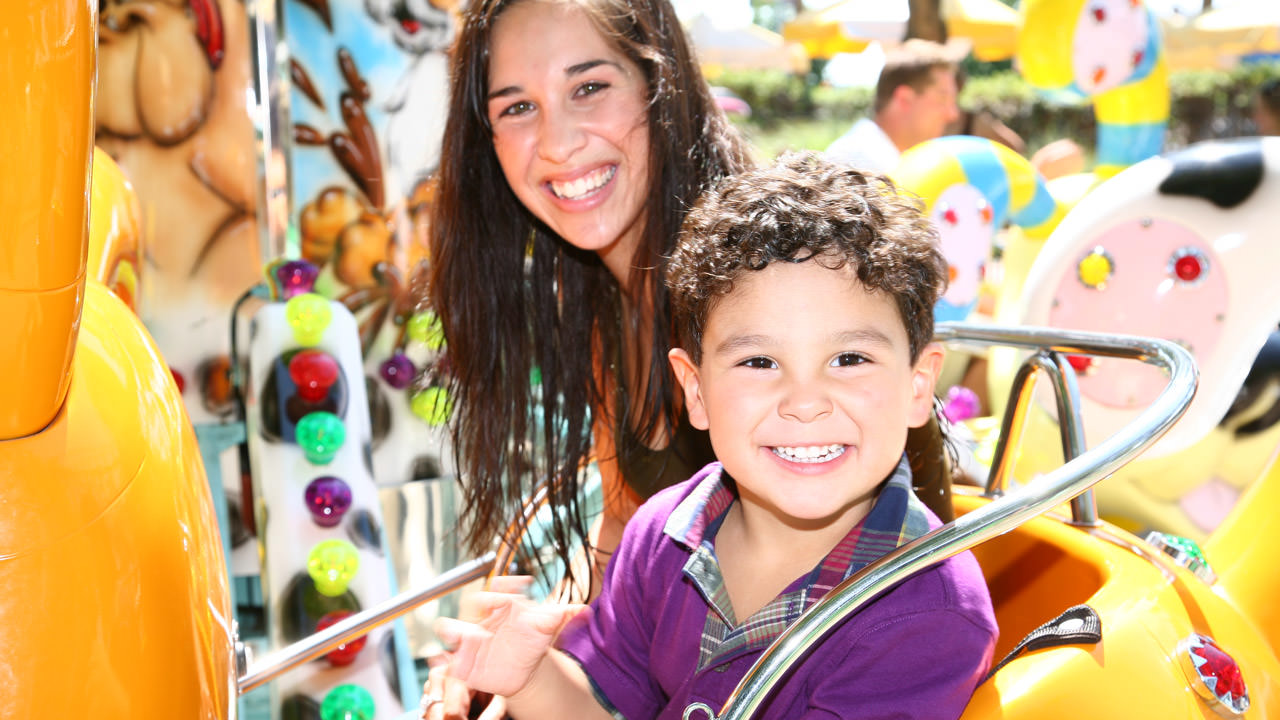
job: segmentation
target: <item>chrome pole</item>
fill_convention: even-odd
[[[317,657],[365,633],[375,627],[401,616],[425,603],[459,589],[471,581],[485,577],[494,566],[495,552],[490,552],[481,557],[458,566],[438,576],[434,582],[422,588],[406,591],[368,609],[352,615],[319,632],[265,655],[251,665],[238,681],[238,690],[242,695],[271,680],[290,669]]]
[[[895,550],[845,580],[813,606],[772,644],[749,670],[729,698],[717,720],[743,720],[751,718],[777,682],[826,635],[875,596],[921,570],[1011,530],[1050,509],[1077,496],[1156,442],[1185,412],[1195,393],[1198,375],[1193,358],[1183,347],[1165,340],[1041,328],[1014,328],[946,323],[939,326],[934,339],[991,345],[1005,345],[1070,354],[1091,354],[1134,359],[1158,366],[1170,373],[1170,381],[1150,407],[1108,439],[1038,479]]]

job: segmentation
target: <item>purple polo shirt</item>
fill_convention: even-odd
[[[904,459],[882,489],[866,518],[814,569],[796,580],[775,600],[741,623],[734,617],[714,553],[714,536],[735,497],[723,482],[720,463],[712,463],[688,480],[654,495],[628,523],[622,541],[606,571],[602,592],[583,622],[576,623],[561,636],[560,647],[585,669],[601,705],[616,717],[637,720],[652,718],[679,720],[687,705],[700,701],[718,712],[748,669],[779,634],[832,587],[879,556],[941,524],[910,491],[910,472]],[[791,720],[802,718],[959,718],[972,693],[989,668],[998,631],[986,585],[976,560],[967,551],[920,573],[880,596],[826,637],[764,703],[757,717]]]

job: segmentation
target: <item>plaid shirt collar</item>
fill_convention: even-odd
[[[723,468],[716,462],[699,472],[697,486],[673,511],[664,528],[664,533],[691,552],[683,571],[708,603],[708,614],[702,637],[699,670],[737,658],[743,654],[763,650],[803,612],[843,580],[893,549],[929,531],[925,508],[912,492],[910,467],[904,455],[865,516],[817,566],[789,586],[782,594],[740,624],[734,615],[716,558],[712,540],[736,498],[723,479]]]

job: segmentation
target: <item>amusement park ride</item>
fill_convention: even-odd
[[[145,720],[238,717],[238,696],[292,673],[309,672],[319,717],[377,718],[399,715],[404,691],[370,692],[359,687],[384,680],[377,666],[389,620],[509,566],[508,557],[487,553],[400,595],[377,573],[376,528],[362,537],[348,520],[373,503],[367,470],[370,436],[355,324],[345,310],[282,279],[279,300],[255,319],[256,331],[276,344],[257,344],[249,363],[250,386],[273,407],[254,406],[255,473],[286,476],[279,500],[257,479],[272,510],[256,516],[292,536],[309,572],[297,578],[322,608],[262,657],[250,658],[238,634],[214,499],[178,383],[130,303],[143,257],[130,237],[141,222],[117,166],[94,150],[93,117],[97,2],[24,0],[0,5],[0,27],[13,29],[0,46],[2,217],[9,219],[0,257],[0,336],[8,351],[0,363],[0,713],[18,719],[81,716]],[[1192,449],[1217,425],[1280,318],[1280,286],[1266,281],[1275,256],[1265,237],[1270,199],[1280,198],[1280,139],[1243,139],[1143,160],[1105,179],[1073,208],[1036,206],[1043,184],[1006,164],[1007,184],[974,182],[970,164],[951,176],[971,186],[952,194],[936,181],[942,203],[985,203],[1026,230],[1050,223],[1015,308],[1016,326],[944,323],[937,338],[956,347],[1012,347],[1004,413],[983,487],[957,488],[957,519],[858,572],[805,615],[760,659],[725,707],[705,710],[713,718],[746,718],[825,633],[883,589],[945,556],[972,549],[986,574],[1001,630],[999,665],[974,695],[964,718],[1280,718],[1280,574],[1274,572],[1280,473],[1273,453],[1229,515],[1197,542],[1160,531],[1141,537],[1099,518],[1095,500],[1131,466]],[[1124,288],[1126,302],[1174,308],[1138,334],[1082,320],[1071,309],[1114,287]],[[1067,462],[1020,474],[1017,460],[1049,444]],[[1131,238],[1162,230],[1159,258],[1142,268]],[[305,520],[290,527],[281,508],[292,501]],[[374,675],[354,683],[341,667]],[[1203,322],[1178,322],[1182,312],[1206,316]],[[1050,438],[1033,426],[1054,417]],[[266,557],[268,569],[293,562]],[[343,604],[349,591],[365,602]]]

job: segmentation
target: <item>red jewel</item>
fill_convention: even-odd
[[[1200,260],[1194,255],[1190,254],[1178,258],[1174,264],[1174,269],[1175,273],[1179,279],[1185,282],[1192,282],[1198,279],[1202,272],[1202,268]]]
[[[356,638],[338,646],[325,655],[326,659],[334,666],[345,666],[351,664],[367,642],[367,636],[360,636]],[[350,610],[336,610],[323,615],[317,624],[316,631],[321,631],[353,614]]]
[[[948,207],[943,213],[943,218],[945,222],[952,226],[958,225],[958,215],[954,208]]]
[[[289,363],[288,370],[291,377],[298,389],[298,395],[304,402],[315,403],[323,401],[338,377],[339,369],[337,361],[330,354],[317,350],[303,350],[294,355]]]
[[[1078,374],[1086,374],[1091,370],[1094,364],[1093,358],[1081,355],[1069,355],[1067,359],[1069,363],[1075,370]]]
[[[178,371],[176,369],[170,368],[171,373],[177,386],[180,395],[185,392],[185,377]]]
[[[1095,6],[1092,11],[1094,18],[1096,22],[1101,23],[1106,20],[1106,11],[1104,7],[1100,6]]]
[[[1212,689],[1217,696],[1223,697],[1229,694],[1234,698],[1242,698],[1246,692],[1246,688],[1238,666],[1233,659],[1214,644],[1206,640],[1202,645],[1191,648],[1190,652],[1202,658],[1205,662],[1198,667],[1198,672],[1207,679],[1212,678],[1216,681]]]
[[[421,28],[421,22],[410,19],[401,20],[401,25],[404,30],[410,34],[416,34]]]
[[[1145,55],[1143,50],[1136,50],[1133,55],[1133,65],[1135,68],[1141,65]]]
[[[980,207],[980,214],[984,223],[987,224],[991,224],[993,217],[993,210],[990,204],[986,203],[982,203]]]

